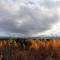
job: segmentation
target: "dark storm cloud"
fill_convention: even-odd
[[[43,32],[48,30],[52,28],[50,27],[59,20],[57,20],[56,10],[54,8],[52,9],[50,8],[46,8],[48,4],[48,6],[49,7],[49,6],[52,7],[51,4],[53,4],[55,7],[55,2],[54,4],[51,2],[49,1],[51,0],[47,1],[49,0],[46,0],[46,3],[45,1],[38,3],[40,2],[36,3],[35,4],[35,0],[34,2],[26,0],[29,2],[27,3],[23,3],[22,5],[18,5],[16,6],[20,9],[16,10],[11,9],[11,12],[10,9],[7,8],[7,9],[2,8],[2,11],[0,8],[0,32],[7,32],[16,33],[20,33],[26,35],[35,34],[33,33],[39,32]],[[22,24],[21,22],[19,26],[17,25],[18,23],[17,24],[18,20],[22,21]],[[15,14],[16,11],[17,14]]]

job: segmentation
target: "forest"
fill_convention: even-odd
[[[30,38],[26,38],[28,39],[11,39],[5,40],[7,39],[1,40],[0,41],[0,60],[60,60],[60,39],[59,38],[47,39],[38,39],[34,38],[36,39]]]

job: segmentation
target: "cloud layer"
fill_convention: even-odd
[[[51,29],[52,25],[53,25],[59,21],[58,16],[59,18],[59,11],[57,14],[58,9],[60,5],[60,3],[59,5],[60,1],[56,0],[0,0],[0,32],[16,33],[20,33],[26,35],[24,36],[29,36],[38,32],[43,32],[48,30]]]

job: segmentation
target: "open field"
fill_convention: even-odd
[[[35,39],[29,38],[31,39],[12,39],[8,40],[4,39],[5,40],[0,40],[0,60],[60,60],[60,39],[55,39],[57,38],[53,39]]]

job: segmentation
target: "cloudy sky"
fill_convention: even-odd
[[[41,34],[49,34],[53,33],[51,34],[59,33],[60,31],[60,0],[0,0],[0,36],[3,36],[11,34],[9,33],[18,35],[23,36],[37,36]]]

